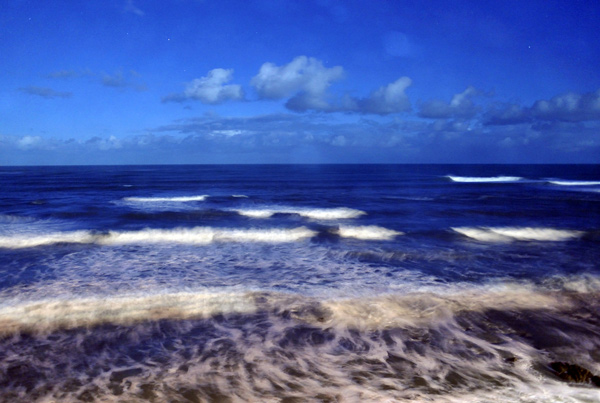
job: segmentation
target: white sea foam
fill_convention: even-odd
[[[207,199],[208,195],[195,195],[191,196],[186,196],[164,197],[127,197],[123,198],[124,201],[131,202],[137,202],[142,203],[149,202],[147,203],[162,202],[180,202],[203,201]]]
[[[222,313],[249,313],[255,310],[251,294],[227,293],[212,293],[174,292],[151,295],[137,295],[102,297],[88,297],[68,299],[50,299],[12,304],[4,304],[0,309],[0,332],[5,333],[26,329],[37,330],[52,330],[58,328],[69,328],[103,323],[126,324],[144,320],[155,320],[167,318],[182,319],[201,317]]]
[[[338,232],[341,237],[361,239],[364,240],[390,240],[399,235],[403,235],[403,232],[392,230],[377,226],[372,225],[370,226],[339,226]]]
[[[29,223],[35,221],[32,217],[21,216],[6,214],[0,214],[0,223],[7,224],[16,224]]]
[[[553,291],[528,284],[515,282],[478,286],[460,284],[437,292],[431,291],[418,291],[405,293],[356,298],[341,298],[318,300],[303,295],[237,290],[181,290],[155,291],[117,295],[90,295],[32,300],[21,299],[4,299],[0,307],[0,333],[10,333],[24,329],[39,330],[50,330],[61,327],[69,328],[104,323],[124,324],[147,320],[195,318],[227,313],[278,312],[288,311],[294,319],[320,326],[362,329],[382,329],[401,326],[421,326],[447,320],[460,312],[468,311],[536,309],[562,309],[571,307],[573,303],[569,292]],[[597,290],[589,296],[595,297]]]
[[[385,295],[367,300],[363,298],[355,299],[337,299],[324,302],[324,306],[333,313],[331,324],[362,329],[366,328],[371,329],[402,326],[422,326],[432,322],[448,319],[462,311],[484,311],[488,309],[508,310],[525,309],[557,309],[570,306],[571,302],[556,295],[535,288],[526,284],[508,283],[479,287],[459,287],[451,288],[439,293],[431,292],[416,292],[398,295]]]
[[[279,212],[279,211],[267,209],[237,209],[233,211],[235,211],[239,214],[245,216],[253,218],[268,218],[275,214]]]
[[[583,231],[568,230],[548,228],[516,227],[454,227],[452,230],[473,239],[484,242],[508,242],[517,240],[520,241],[563,241],[579,237],[583,235]]]
[[[90,231],[82,230],[81,231],[63,232],[57,232],[42,234],[21,234],[0,236],[0,248],[7,248],[14,249],[25,248],[48,245],[60,243],[92,243],[99,238]]]
[[[268,218],[276,214],[296,214],[310,219],[319,220],[327,220],[350,219],[359,217],[359,216],[367,214],[363,211],[344,207],[336,208],[304,208],[282,207],[275,207],[271,208],[245,209],[234,209],[238,214],[253,218]]]
[[[265,242],[269,243],[292,242],[313,236],[317,233],[304,227],[289,229],[235,229],[204,227],[196,227],[192,228],[158,229],[146,229],[138,231],[110,231],[106,233],[100,233],[84,230],[68,232],[58,232],[34,235],[13,235],[0,237],[0,247],[16,249],[63,243],[76,243],[105,245],[128,244],[159,243],[198,244],[208,244],[214,242]]]
[[[597,391],[588,385],[567,384],[536,369],[553,354],[532,346],[527,337],[488,321],[485,315],[476,315],[465,324],[455,320],[455,314],[493,310],[543,310],[544,317],[554,314],[568,315],[570,305],[557,294],[550,294],[525,285],[511,284],[504,287],[456,289],[450,294],[414,294],[363,299],[319,302],[296,295],[262,293],[218,292],[207,290],[114,296],[89,296],[67,300],[49,299],[0,305],[0,334],[12,334],[28,330],[28,337],[5,337],[4,342],[10,354],[0,369],[11,367],[17,382],[32,372],[15,371],[15,360],[26,369],[36,364],[39,374],[34,393],[49,393],[38,401],[54,401],[59,390],[61,401],[78,402],[83,388],[98,401],[142,401],[141,392],[150,387],[155,401],[181,401],[188,395],[199,401],[210,401],[212,396],[232,396],[233,401],[282,401],[287,395],[303,401],[387,402],[398,401],[425,402],[555,402],[596,401]],[[185,321],[156,326],[152,321],[163,319],[198,319],[229,313],[247,315],[247,321],[189,323]],[[49,337],[45,333],[56,329],[98,325],[104,323],[139,324],[116,332],[100,328],[58,332]],[[166,328],[169,344],[159,350],[139,347],[159,332],[159,343]],[[568,329],[550,328],[553,339],[562,340],[571,335]],[[66,369],[58,371],[53,367],[56,362],[65,364]],[[126,386],[115,396],[114,387],[119,383]],[[122,352],[136,351],[135,361]],[[33,394],[17,384],[25,397]],[[88,355],[90,347],[99,349],[97,354]],[[65,361],[65,348],[70,352],[69,361]],[[258,322],[252,315],[261,312]],[[3,391],[6,395],[13,390],[6,387]],[[92,373],[88,368],[103,368]],[[38,365],[42,357],[46,365]],[[207,388],[212,395],[203,394]]]
[[[568,181],[564,180],[552,180],[554,181],[549,181],[550,184],[561,186],[600,186],[600,181],[582,181],[572,180]]]
[[[509,182],[514,182],[522,180],[522,177],[510,176],[483,177],[466,177],[447,175],[449,176],[445,176],[450,179],[454,182],[475,183],[480,183]]]

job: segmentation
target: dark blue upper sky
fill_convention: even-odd
[[[343,162],[526,163],[600,162],[600,1],[486,1],[174,0],[41,1],[3,0],[0,4],[0,164],[285,163]]]

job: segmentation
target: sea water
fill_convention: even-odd
[[[0,400],[10,402],[94,401],[263,402],[382,402],[405,401],[448,402],[600,402],[600,389],[588,380],[580,383],[562,379],[551,364],[559,361],[600,374],[600,166],[393,165],[276,165],[246,166],[0,167]]]

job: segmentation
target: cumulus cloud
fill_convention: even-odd
[[[38,147],[41,143],[42,145],[42,138],[39,136],[23,136],[16,141],[16,144],[19,149],[26,150],[32,149]]]
[[[184,93],[172,94],[162,98],[163,102],[182,102],[186,100],[198,100],[206,104],[219,104],[229,100],[240,100],[244,99],[244,93],[241,85],[231,84],[225,84],[232,80],[233,74],[233,69],[227,69],[217,68],[208,72],[207,76],[193,80],[187,84]]]
[[[212,114],[195,118],[178,120],[166,125],[150,129],[145,133],[126,137],[110,136],[92,137],[88,139],[60,139],[32,134],[21,136],[0,135],[0,159],[6,164],[53,164],[59,161],[63,164],[103,164],[126,163],[130,164],[157,163],[242,163],[338,162],[342,163],[373,162],[467,162],[471,163],[492,162],[586,162],[597,163],[600,155],[600,122],[542,122],[536,127],[513,125],[486,127],[458,121],[442,120],[426,121],[422,119],[370,119],[366,117],[336,121],[323,114],[310,115],[289,113],[247,117],[222,117]]]
[[[369,97],[365,98],[358,98],[346,97],[340,110],[365,114],[375,114],[384,115],[409,111],[411,110],[410,102],[405,92],[408,87],[412,84],[412,80],[407,77],[402,77],[394,82],[382,87],[371,93]]]
[[[531,121],[531,115],[528,109],[516,104],[506,104],[504,105],[496,105],[486,112],[484,116],[484,122],[486,125],[495,126],[512,125],[526,123]]]
[[[38,96],[47,99],[64,98],[68,98],[72,96],[72,92],[62,92],[54,90],[50,88],[33,86],[26,87],[22,87],[18,90],[26,94]]]
[[[341,65],[329,68],[325,67],[322,62],[314,58],[299,55],[286,65],[278,66],[272,63],[266,63],[262,65],[258,74],[250,81],[261,99],[280,99],[289,97],[285,104],[287,109],[297,112],[304,112],[310,110],[325,112],[340,112],[366,114],[378,114],[383,115],[407,111],[411,109],[409,100],[404,91],[413,83],[409,77],[402,77],[392,83],[381,87],[364,98],[354,97],[347,95],[337,99],[327,92],[329,88],[334,82],[343,78],[345,73]]]
[[[471,118],[476,115],[479,109],[473,102],[473,98],[481,94],[482,93],[470,85],[466,90],[461,93],[455,94],[449,103],[439,100],[433,100],[425,102],[421,107],[418,116],[425,118],[442,119],[453,118]]]
[[[595,120],[600,120],[600,89],[594,92],[579,94],[572,92],[556,96],[549,100],[542,100],[536,101],[531,109],[531,113],[535,118],[543,120],[550,120],[569,121],[573,122]]]
[[[571,92],[555,96],[549,100],[538,100],[530,107],[523,107],[513,104],[498,106],[488,111],[485,116],[485,123],[490,126],[540,122],[579,122],[600,120],[600,90],[582,94]]]
[[[279,99],[293,95],[299,92],[305,93],[306,99],[313,99],[322,98],[330,84],[344,77],[344,69],[340,66],[329,68],[324,67],[322,62],[312,57],[298,56],[286,65],[278,66],[272,63],[264,63],[261,67],[258,74],[252,78],[251,83],[261,98],[274,99]]]

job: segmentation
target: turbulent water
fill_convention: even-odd
[[[600,375],[600,166],[445,166],[359,165],[355,166],[148,166],[126,167],[0,167],[0,400],[8,402],[96,401],[259,402],[380,402],[403,401],[452,402],[600,402],[600,389],[591,381],[570,382],[559,375],[553,363],[564,362]]]

